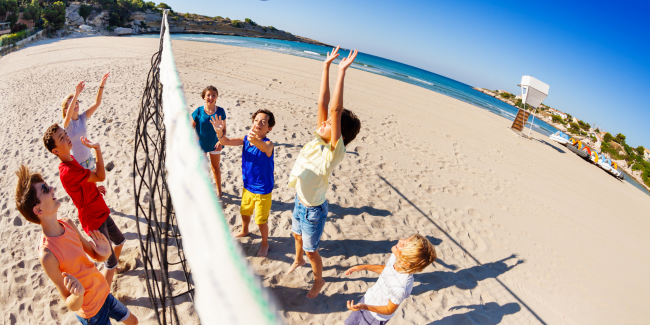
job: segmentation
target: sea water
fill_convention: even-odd
[[[475,90],[471,86],[443,76],[405,64],[364,53],[359,52],[352,67],[358,69],[395,79],[440,93],[457,99],[487,110],[513,121],[518,111],[518,108]],[[333,48],[317,45],[297,42],[280,40],[234,36],[198,34],[171,34],[172,40],[184,40],[216,43],[260,49],[289,54],[318,60],[322,61]],[[534,119],[532,130],[547,136],[558,131],[554,127],[538,119]],[[133,37],[159,38],[159,34],[146,34]],[[347,56],[349,52],[341,48],[339,58]],[[532,115],[527,122],[527,127],[531,127]]]
[[[474,105],[513,121],[518,111],[518,108],[478,91],[474,90],[471,86],[449,78],[416,67],[364,53],[359,52],[352,67],[358,69],[395,79],[440,93]],[[198,34],[171,34],[171,39],[217,43],[266,50],[283,53],[314,59],[322,61],[333,48],[311,44],[290,41],[234,36]],[[531,116],[527,122],[526,128],[533,122],[532,130],[542,134],[548,136],[559,130],[541,120]],[[626,180],[639,189],[650,195],[648,191],[631,177],[627,176]],[[132,37],[159,38],[159,34],[145,34]],[[347,56],[349,51],[341,49],[339,58]]]

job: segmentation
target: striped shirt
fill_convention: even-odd
[[[292,187],[296,189],[299,199],[308,206],[319,206],[325,202],[325,195],[328,189],[329,183],[329,177],[333,169],[342,161],[345,156],[346,151],[342,136],[338,141],[335,149],[331,150],[331,143],[327,143],[315,132],[315,139],[309,142],[303,147],[298,156],[295,164],[291,172],[288,187]]]

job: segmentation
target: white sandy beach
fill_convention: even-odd
[[[347,148],[348,155],[330,179],[330,213],[321,244],[326,285],[316,300],[304,298],[313,278],[308,265],[287,276],[283,275],[293,259],[294,246],[291,234],[291,219],[295,190],[286,188],[289,174],[301,146],[312,138],[322,63],[315,60],[259,50],[208,43],[173,41],[174,54],[191,111],[204,104],[199,92],[208,84],[218,87],[220,94],[217,104],[227,110],[229,135],[243,134],[250,125],[250,116],[257,108],[266,108],[275,113],[277,123],[268,137],[276,144],[274,202],[269,220],[271,249],[268,258],[255,257],[261,238],[255,225],[251,237],[240,240],[251,266],[276,297],[287,324],[335,324],[347,318],[346,300],[359,300],[378,276],[362,272],[346,278],[343,272],[356,264],[385,264],[396,241],[417,232],[427,236],[436,247],[440,259],[416,276],[412,297],[402,304],[389,324],[644,324],[649,319],[650,283],[646,273],[650,265],[650,197],[624,181],[620,181],[537,133],[534,142],[517,137],[509,128],[511,122],[482,109],[429,90],[351,68],[346,77],[344,106],[357,113],[363,123],[361,133]],[[107,174],[105,199],[127,240],[121,260],[132,268],[116,277],[111,291],[145,324],[157,323],[147,294],[137,238],[132,182],[133,142],[137,114],[152,54],[158,50],[158,39],[102,37],[46,41],[0,58],[0,165],[0,310],[3,324],[77,324],[38,262],[37,248],[41,228],[25,221],[14,206],[15,171],[21,162],[42,173],[63,201],[59,216],[76,219],[76,211],[58,179],[58,159],[44,148],[41,137],[48,126],[61,120],[60,100],[82,79],[87,85],[81,96],[81,111],[93,102],[102,74],[111,70],[102,105],[88,123],[91,138],[101,143],[105,162],[114,162],[115,168]],[[222,159],[225,213],[234,232],[240,229],[239,206],[242,186],[240,148],[227,148]],[[178,300],[183,324],[199,323],[190,301]],[[331,80],[335,80],[336,70],[333,66]]]

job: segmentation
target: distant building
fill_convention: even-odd
[[[515,98],[518,99],[522,100],[522,95],[516,95]]]
[[[578,123],[579,120],[575,117],[573,117],[572,120],[573,122]]]
[[[496,90],[497,93],[510,93],[504,90]]]
[[[648,161],[650,162],[650,149],[646,148],[645,149],[644,154],[644,158]]]
[[[0,22],[0,35],[7,34],[11,33],[10,22]]]
[[[567,119],[567,114],[564,113],[560,111],[556,110],[552,108],[548,111],[553,115],[559,115],[563,119]]]

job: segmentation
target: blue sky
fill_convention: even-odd
[[[591,124],[595,123],[615,135],[619,132],[625,134],[629,145],[650,147],[650,105],[645,99],[650,90],[650,1],[597,2],[540,1],[447,1],[300,1],[278,0],[198,1],[165,0],[176,11],[240,19],[249,18],[261,25],[270,26],[329,44],[339,45],[418,67],[474,86],[520,93],[518,85],[522,75],[531,75],[549,84],[550,90],[545,104],[571,114]]]

